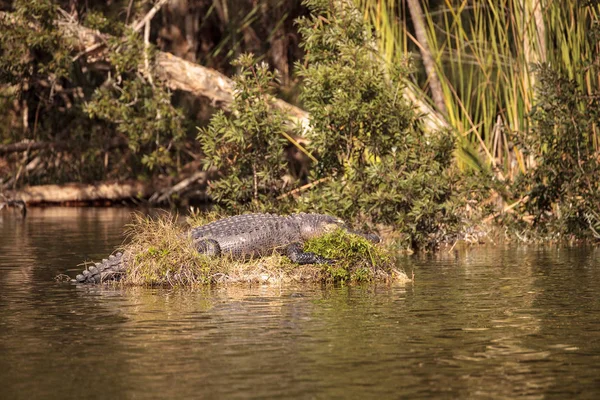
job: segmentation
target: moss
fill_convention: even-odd
[[[335,260],[334,264],[298,266],[284,256],[275,252],[272,256],[254,259],[246,262],[232,260],[228,257],[214,258],[199,254],[194,248],[186,233],[192,227],[201,225],[219,218],[219,213],[194,213],[182,224],[177,218],[166,214],[153,218],[137,215],[127,229],[128,240],[121,250],[129,255],[128,271],[121,284],[137,286],[193,286],[224,283],[245,283],[278,284],[295,282],[328,283],[345,282],[398,281],[407,280],[404,274],[395,269],[391,258],[381,249],[359,236],[339,230],[308,242],[304,249]]]
[[[348,233],[342,229],[338,230],[308,241],[305,246],[305,251],[312,252],[336,261],[332,264],[324,267],[324,280],[336,282],[359,282],[372,281],[383,275],[392,276],[393,258],[379,247],[360,236]]]

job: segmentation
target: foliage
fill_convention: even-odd
[[[94,9],[89,9],[85,14],[81,24],[87,27],[115,37],[119,37],[127,33],[125,23],[124,25],[120,18],[109,18],[107,14],[110,11],[107,9],[102,11]],[[112,6],[116,9],[119,8]]]
[[[71,58],[70,54],[71,48],[70,44],[63,39],[54,21],[57,11],[57,6],[48,0],[15,0],[14,5],[14,13],[10,15],[6,14],[2,17],[0,22],[3,32],[0,36],[0,81],[25,86],[35,83],[41,77],[51,75],[50,79],[54,82],[65,76],[70,72]]]
[[[66,181],[92,181],[110,178],[150,174],[154,171],[170,172],[177,168],[180,157],[179,148],[186,134],[182,115],[171,103],[171,94],[154,78],[152,69],[153,54],[152,47],[146,48],[138,34],[126,28],[118,17],[108,19],[101,12],[90,10],[82,15],[88,25],[125,36],[111,39],[106,42],[111,65],[96,62],[85,53],[78,53],[74,42],[65,39],[63,30],[66,22],[56,3],[49,0],[15,1],[13,11],[2,16],[3,33],[0,37],[0,83],[11,86],[2,88],[14,99],[3,117],[5,129],[0,130],[0,142],[17,142],[24,139],[48,143],[48,147],[22,155],[16,154],[7,156],[14,176],[5,180],[15,185],[19,178],[29,183],[58,183]],[[145,59],[148,67],[142,70]]]
[[[590,219],[596,220],[600,198],[600,164],[599,153],[594,150],[596,134],[600,121],[600,89],[590,95],[576,82],[558,73],[547,65],[541,65],[536,68],[538,81],[536,93],[536,103],[532,116],[534,124],[528,134],[520,138],[527,155],[532,156],[536,163],[534,168],[517,182],[516,189],[529,197],[525,210],[533,215],[537,226],[545,230],[553,230],[558,233],[584,236],[590,233]]]
[[[312,13],[310,17],[299,20],[299,30],[304,38],[303,46],[306,52],[305,64],[298,64],[298,72],[304,82],[301,100],[311,115],[310,147],[318,156],[320,162],[311,175],[313,181],[324,177],[329,178],[300,199],[304,207],[332,213],[353,220],[366,217],[370,222],[391,224],[406,235],[406,244],[417,248],[434,246],[446,235],[456,231],[458,219],[457,208],[459,204],[456,187],[458,177],[451,167],[454,144],[452,133],[444,131],[425,134],[419,126],[416,111],[403,99],[404,80],[408,72],[406,60],[390,70],[379,60],[370,35],[366,29],[358,12],[348,3],[340,2],[334,10],[330,10],[328,1],[312,0],[306,2]]]
[[[7,100],[3,106],[0,143],[23,140],[24,132],[30,123],[30,118],[24,118],[15,112],[15,108],[38,110],[37,115],[42,114],[36,106],[58,98],[59,89],[72,70],[71,43],[62,37],[54,20],[58,6],[47,0],[22,1],[18,0],[13,3],[14,12],[3,14],[0,18],[0,69],[0,81],[3,99]],[[32,118],[35,136],[42,126],[41,122],[36,125]],[[69,104],[60,98],[59,106],[64,108]]]
[[[386,254],[383,250],[364,238],[357,235],[348,233],[342,229],[338,229],[327,234],[310,240],[305,244],[305,251],[313,252],[331,260],[335,260],[334,264],[324,266],[331,280],[336,281],[362,282],[375,280],[378,269],[392,270],[393,266],[393,262],[389,254]]]
[[[153,64],[153,52],[145,50],[143,40],[134,32],[130,31],[127,36],[120,38],[112,38],[109,43],[110,58],[114,67],[114,78],[110,78],[95,90],[91,100],[84,107],[90,118],[103,119],[114,125],[117,132],[127,137],[129,148],[142,155],[141,162],[151,169],[160,166],[167,166],[173,163],[173,156],[176,152],[178,143],[184,138],[183,119],[181,112],[174,108],[170,100],[171,95],[166,88],[154,84],[153,71],[146,71],[147,77],[142,76],[137,70],[144,56],[149,58],[148,65]]]
[[[507,202],[519,199],[514,218],[519,221],[534,221],[537,232],[547,234],[572,234],[599,238],[600,216],[597,210],[597,186],[592,178],[597,171],[599,145],[596,104],[600,84],[598,70],[598,28],[600,3],[593,1],[551,1],[489,0],[478,2],[430,2],[422,0],[422,4],[429,45],[443,89],[448,121],[459,137],[458,165],[484,171],[490,182],[481,181],[480,187],[491,183]],[[411,35],[404,2],[386,1],[357,0],[367,19],[378,33],[379,47],[389,63],[398,64],[410,49],[419,55],[420,51]],[[427,93],[427,77],[421,72],[419,79],[422,90]],[[534,68],[540,62],[544,67]],[[488,169],[496,176],[490,177]],[[503,222],[512,221],[508,216]]]
[[[235,87],[234,98],[230,112],[219,111],[213,117],[208,127],[200,130],[198,137],[205,155],[203,162],[204,169],[216,168],[221,174],[223,178],[209,184],[208,194],[215,200],[227,206],[230,210],[245,204],[251,203],[255,206],[270,204],[282,192],[286,185],[284,178],[287,173],[287,164],[284,154],[288,142],[284,124],[285,118],[281,112],[273,109],[270,105],[272,90],[271,84],[275,77],[265,63],[256,64],[254,57],[248,54],[240,57],[235,63],[242,69],[234,80]]]

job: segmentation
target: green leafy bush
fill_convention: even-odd
[[[404,234],[404,245],[410,247],[432,247],[457,230],[459,197],[456,188],[458,178],[451,167],[454,146],[453,135],[445,131],[426,135],[420,127],[414,107],[402,97],[407,68],[403,66],[390,70],[377,58],[371,37],[356,9],[350,3],[340,2],[332,10],[328,1],[306,1],[312,15],[298,21],[306,56],[303,64],[297,64],[298,75],[304,81],[301,99],[311,118],[308,137],[310,152],[318,156],[319,162],[312,165],[309,180],[314,187],[295,199],[293,208],[334,214],[353,222],[362,221],[392,225]],[[252,208],[284,209],[290,205],[276,200],[285,188],[286,161],[283,153],[286,145],[284,120],[280,114],[269,107],[267,94],[274,77],[263,63],[257,66],[251,56],[244,56],[237,63],[243,68],[236,80],[235,100],[230,114],[219,112],[199,136],[206,156],[205,168],[214,167],[222,173],[222,178],[210,184],[210,195],[233,210],[241,203],[250,203]]]
[[[222,178],[211,183],[207,192],[215,200],[225,205],[231,210],[245,204],[255,208],[268,205],[282,192],[286,184],[284,178],[288,171],[284,152],[288,142],[284,124],[285,118],[280,111],[275,110],[269,105],[274,75],[264,63],[257,64],[253,56],[248,54],[240,57],[235,64],[242,69],[234,80],[235,87],[234,100],[230,112],[219,111],[213,117],[209,126],[200,130],[198,137],[205,155],[204,169],[214,168],[222,174]]]
[[[26,139],[48,143],[54,146],[28,153],[29,157],[40,159],[36,170],[22,174],[19,164],[30,162],[14,154],[7,156],[14,175],[24,183],[58,183],[68,181],[91,181],[113,178],[150,175],[153,171],[172,172],[181,158],[179,149],[186,133],[182,114],[171,103],[171,93],[152,75],[153,53],[151,46],[147,51],[139,34],[126,27],[121,18],[116,17],[109,19],[103,14],[87,7],[83,17],[88,25],[125,36],[107,38],[106,48],[111,64],[94,62],[92,53],[80,52],[73,39],[65,39],[63,26],[56,22],[65,17],[59,11],[59,6],[50,0],[19,1],[13,3],[13,10],[4,14],[0,20],[3,30],[0,40],[0,84],[7,85],[2,89],[15,99],[12,110],[4,114],[3,127],[0,131],[0,143],[11,143]],[[140,68],[147,59],[148,68]]]
[[[141,156],[141,162],[150,169],[172,165],[180,143],[185,136],[182,113],[172,105],[170,92],[164,86],[152,84],[156,79],[152,70],[144,71],[148,76],[144,77],[137,71],[145,56],[149,59],[148,64],[152,66],[154,57],[153,49],[146,50],[140,36],[129,29],[126,36],[111,39],[109,43],[110,59],[113,64],[115,79],[109,79],[96,89],[91,99],[84,108],[90,118],[98,118],[114,125],[114,130],[128,138],[129,149]]]
[[[49,75],[55,81],[68,75],[72,63],[70,43],[62,37],[55,22],[58,6],[48,0],[38,0],[28,1],[18,0],[13,3],[14,11],[11,15],[5,14],[0,20],[0,27],[4,30],[0,38],[0,82],[22,85],[35,84],[37,79]]]
[[[517,183],[516,191],[530,197],[524,209],[534,216],[534,222],[537,227],[545,231],[563,234],[588,235],[593,232],[589,228],[597,224],[598,206],[600,202],[600,162],[598,150],[598,128],[600,124],[600,90],[587,96],[576,82],[565,78],[546,65],[541,65],[536,68],[538,80],[536,88],[536,104],[532,113],[533,125],[528,134],[520,138],[527,155],[534,158],[536,165],[529,173],[521,177]]]
[[[379,59],[371,37],[358,12],[350,3],[338,2],[335,9],[330,9],[330,2],[323,0],[306,1],[312,15],[299,21],[299,29],[303,36],[306,55],[304,64],[298,64],[298,72],[304,83],[301,99],[311,116],[310,147],[318,156],[320,163],[313,170],[312,179],[331,178],[300,200],[306,207],[334,213],[351,220],[366,217],[370,222],[391,224],[406,235],[406,244],[416,247],[426,247],[436,245],[443,237],[456,229],[458,201],[454,191],[457,177],[450,167],[454,148],[453,135],[445,130],[428,135],[420,128],[417,113],[403,97],[404,82],[409,68],[401,65],[388,69],[383,61]]]

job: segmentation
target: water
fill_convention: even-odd
[[[194,290],[121,289],[77,286],[53,281],[55,275],[66,272],[74,277],[82,260],[106,257],[122,240],[123,225],[130,220],[130,209],[32,209],[24,221],[17,213],[0,212],[0,399],[133,398],[533,398],[598,398],[600,394],[600,278],[599,251],[592,248],[562,248],[486,247],[403,260],[404,268],[415,273],[415,284],[328,288],[318,286],[233,288]]]

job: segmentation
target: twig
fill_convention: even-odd
[[[502,214],[507,212],[508,211],[509,211],[521,203],[525,203],[529,200],[529,196],[524,196],[524,197],[520,199],[514,203],[506,207],[500,212],[495,213],[487,217],[482,221],[486,223]]]
[[[312,160],[313,162],[318,163],[318,160],[296,140],[284,131],[279,132],[291,143],[299,150]]]
[[[457,245],[458,241],[458,240],[459,239],[455,240],[453,244],[449,250],[448,249],[448,253],[452,252],[456,245]]]
[[[128,6],[127,11],[125,24],[127,24],[129,23],[129,19],[130,17],[133,4],[133,0],[130,0]]]
[[[158,192],[152,195],[149,201],[152,203],[161,203],[167,200],[172,194],[178,193],[182,191],[192,184],[199,180],[205,182],[211,175],[215,173],[215,170],[210,170],[208,171],[199,171],[187,178],[179,182],[167,190],[161,193]]]
[[[77,60],[83,56],[93,52],[105,46],[107,44],[104,42],[100,42],[90,46],[81,52],[79,53],[74,57],[73,58],[73,62]]]
[[[280,200],[287,197],[303,191],[311,188],[321,183],[331,179],[331,177],[325,177],[312,182],[307,184],[288,192],[281,195],[275,199]]]
[[[257,176],[256,167],[254,163],[252,164],[253,178],[254,194],[254,198],[255,200],[258,199],[258,180]]]
[[[150,45],[150,30],[151,26],[150,21],[147,21],[145,25],[144,36],[144,60],[145,68],[148,80],[152,87],[154,87],[154,81],[153,83],[152,73],[150,70],[150,65],[148,56]]]
[[[596,239],[600,239],[600,235],[594,227],[592,223],[592,217],[597,221],[598,221],[598,217],[596,213],[592,211],[591,213],[587,212],[584,215],[584,216],[588,223],[589,227],[592,232],[592,234]]]
[[[141,28],[149,22],[162,7],[162,6],[166,4],[169,0],[159,0],[152,8],[144,17],[143,19],[138,22],[133,26],[133,30],[137,32],[141,30]]]

